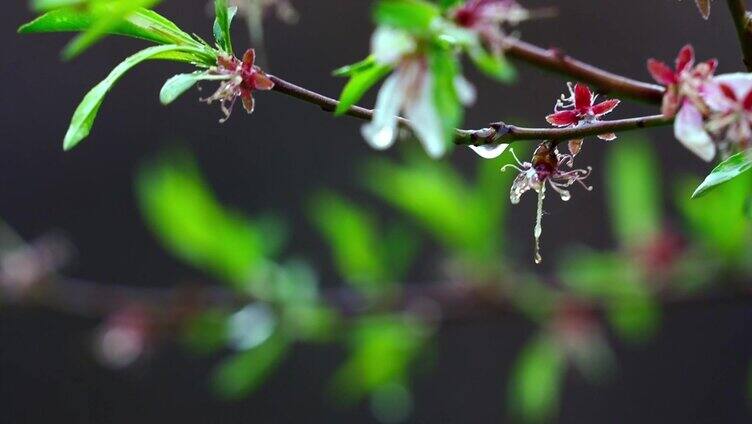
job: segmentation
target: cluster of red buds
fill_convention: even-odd
[[[271,90],[274,86],[273,82],[259,67],[255,66],[255,53],[254,49],[248,49],[245,53],[242,61],[232,55],[220,55],[217,59],[217,65],[208,71],[209,75],[217,77],[221,82],[219,88],[210,96],[202,100],[209,104],[218,101],[225,116],[219,122],[224,122],[229,119],[237,99],[241,98],[244,108],[249,114],[254,111],[255,103],[252,92],[258,90],[264,91]]]

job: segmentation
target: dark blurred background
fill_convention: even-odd
[[[62,153],[62,138],[72,112],[84,93],[141,42],[111,37],[72,62],[62,63],[58,54],[69,35],[17,36],[15,28],[32,17],[24,0],[5,3],[0,19],[2,37],[0,79],[3,83],[0,122],[0,216],[29,239],[56,228],[66,233],[78,249],[78,260],[67,274],[98,281],[141,286],[170,286],[195,277],[195,272],[176,261],[158,244],[141,219],[133,194],[133,175],[140,164],[167,146],[189,145],[222,202],[251,213],[272,211],[289,220],[293,229],[289,252],[310,258],[323,273],[325,284],[337,283],[327,252],[303,213],[308,193],[326,186],[365,201],[355,177],[365,158],[377,154],[359,136],[360,121],[333,118],[311,106],[274,93],[257,94],[257,111],[250,117],[239,112],[221,126],[219,109],[199,103],[195,90],[169,107],[160,106],[157,94],[165,78],[184,69],[179,65],[153,62],[136,68],[119,83],[104,104],[90,138],[72,152]],[[11,307],[0,312],[0,408],[3,422],[89,422],[94,423],[167,422],[373,422],[367,407],[342,409],[327,401],[321,388],[344,354],[339,348],[298,347],[274,376],[254,396],[239,402],[222,402],[211,396],[206,381],[213,359],[196,359],[176,347],[168,347],[134,369],[116,373],[97,366],[89,353],[90,333],[95,321],[40,310]],[[643,346],[615,346],[620,368],[612,383],[597,387],[572,377],[563,392],[560,423],[683,422],[751,422],[751,406],[745,395],[752,344],[752,304],[678,307],[667,311],[659,335]],[[720,73],[741,70],[737,44],[727,10],[717,1],[709,21],[702,21],[691,1],[570,0],[556,3],[560,17],[521,25],[522,38],[539,45],[561,47],[575,57],[639,79],[649,79],[644,64],[648,56],[671,60],[682,45],[693,42],[700,59],[713,55],[721,61]],[[505,385],[511,363],[533,328],[527,321],[513,316],[453,325],[441,329],[434,363],[416,377],[413,423],[505,422]],[[267,21],[268,71],[309,88],[335,97],[344,82],[329,75],[332,69],[365,56],[371,30],[368,1],[292,0],[302,19],[292,27],[272,19]],[[520,84],[504,88],[468,70],[479,92],[479,102],[467,113],[466,128],[510,117],[538,126],[565,85],[560,78],[520,64]],[[594,164],[596,191],[576,193],[571,203],[551,209],[546,219],[545,252],[552,257],[567,245],[584,244],[598,248],[612,247],[603,201],[601,156],[607,144],[590,142],[581,161]],[[667,198],[673,176],[708,170],[673,139],[670,128],[649,132],[660,154]],[[188,30],[209,37],[211,18],[205,0],[167,0],[158,10]],[[534,202],[528,199],[511,211],[510,252],[527,262],[530,257]],[[435,275],[430,244],[410,278],[427,282]],[[460,169],[468,169],[477,156],[460,148],[449,159]],[[655,112],[647,107],[625,102],[613,117]],[[238,50],[247,42],[242,24],[235,27]],[[553,2],[529,1],[526,6],[546,5]],[[373,92],[364,103],[372,104]]]

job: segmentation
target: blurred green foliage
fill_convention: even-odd
[[[511,411],[521,419],[530,422],[542,422],[554,416],[558,408],[558,403],[565,372],[565,358],[555,342],[546,336],[540,336],[532,339],[522,351],[513,367],[513,372],[509,384],[509,406]]]
[[[392,315],[376,315],[359,318],[355,321],[347,337],[350,352],[350,356],[334,375],[330,387],[339,402],[350,403],[358,401],[365,395],[378,392],[386,386],[395,384],[402,385],[407,383],[411,364],[420,353],[431,333],[431,329],[419,321],[406,316]]]
[[[486,265],[500,259],[504,240],[504,222],[508,206],[507,191],[513,175],[498,172],[502,163],[495,161],[479,161],[474,182],[467,182],[449,163],[430,160],[423,155],[413,151],[407,151],[403,164],[376,158],[367,164],[365,174],[365,184],[370,191],[407,216],[446,248],[447,252],[479,265]]]
[[[645,139],[633,135],[621,136],[619,143],[609,146],[605,163],[605,170],[609,211],[613,232],[624,247],[636,246],[649,241],[660,233],[662,228],[662,217],[661,178],[658,173],[659,167],[651,147]]]
[[[741,266],[749,257],[749,245],[751,238],[751,223],[745,211],[752,193],[752,173],[746,173],[720,186],[700,198],[690,199],[690,195],[697,184],[691,179],[687,179],[679,185],[676,196],[678,206],[687,222],[689,230],[695,239],[701,243],[710,252],[729,266],[736,267]]]
[[[253,278],[266,270],[265,266],[269,258],[279,253],[283,245],[285,233],[281,224],[271,219],[253,220],[236,211],[225,208],[215,198],[211,189],[202,178],[195,162],[184,153],[179,153],[173,156],[164,158],[143,168],[138,176],[136,190],[145,219],[154,233],[169,251],[185,261],[222,279],[229,281],[242,288]]]
[[[310,207],[312,220],[332,249],[337,269],[347,282],[365,292],[376,293],[393,285],[405,276],[407,268],[411,263],[419,247],[418,237],[404,225],[396,224],[389,226],[384,230],[380,229],[373,215],[363,208],[333,193],[321,192],[314,198]]]

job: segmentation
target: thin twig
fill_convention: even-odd
[[[742,54],[742,59],[748,71],[752,71],[752,28],[749,27],[752,20],[749,12],[747,12],[744,0],[727,0],[727,4],[730,12],[733,19],[740,45]]]

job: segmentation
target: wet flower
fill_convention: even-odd
[[[752,74],[742,73],[737,73],[718,76],[708,83],[704,92],[704,99],[711,111],[704,127],[719,143],[724,153],[729,153],[729,147],[734,146],[741,150],[749,149],[752,145]]]
[[[362,127],[362,135],[372,147],[382,150],[390,147],[396,141],[399,120],[398,115],[402,112],[409,121],[411,128],[430,156],[436,158],[442,156],[447,147],[441,117],[435,105],[434,86],[434,78],[429,69],[427,59],[420,53],[417,41],[410,35],[402,31],[380,26],[375,32],[372,39],[372,52],[377,62],[394,67],[394,71],[384,82],[378,94],[372,121]],[[473,103],[475,96],[475,91],[471,84],[459,75],[454,82],[456,93],[463,104]]]
[[[703,91],[706,84],[712,77],[717,67],[717,61],[713,59],[695,65],[695,58],[694,51],[691,45],[686,45],[680,51],[675,62],[675,68],[671,69],[668,65],[655,59],[649,59],[647,65],[649,71],[655,80],[666,87],[662,105],[662,113],[668,117],[676,116],[674,127],[675,137],[690,150],[704,160],[709,161],[714,158],[716,150],[715,145],[709,135],[704,131],[696,131],[697,126],[702,126],[703,119],[709,112],[703,98]]]
[[[505,35],[503,28],[504,25],[514,26],[530,18],[530,12],[514,0],[469,0],[451,13],[451,19],[459,26],[476,32],[487,47],[496,54],[500,54],[503,48]]]
[[[541,143],[536,149],[531,162],[521,162],[510,148],[517,164],[508,164],[503,167],[502,171],[512,167],[520,172],[513,182],[510,192],[510,200],[512,204],[518,204],[522,195],[531,189],[538,193],[538,204],[534,231],[535,245],[535,262],[539,264],[542,260],[539,241],[542,231],[543,201],[545,197],[546,183],[557,192],[563,201],[567,201],[571,198],[571,194],[567,188],[578,182],[588,191],[592,190],[592,186],[587,186],[583,181],[589,177],[592,169],[573,169],[573,156],[569,154],[561,154],[550,141]]]
[[[252,49],[248,49],[245,53],[242,61],[232,56],[226,55],[218,56],[217,65],[209,70],[208,74],[221,81],[219,88],[210,96],[202,100],[209,104],[218,101],[225,116],[219,122],[224,122],[230,117],[236,101],[241,98],[244,108],[249,114],[254,111],[255,103],[252,92],[258,90],[267,91],[273,88],[274,84],[262,70],[254,65],[256,52]]]
[[[597,96],[586,85],[579,83],[574,85],[567,83],[569,95],[562,95],[554,107],[554,113],[545,117],[549,124],[559,127],[575,127],[585,124],[589,124],[599,120],[605,115],[613,111],[619,104],[621,100],[615,99],[610,99],[599,103],[595,103]],[[612,140],[616,138],[616,134],[611,133],[598,135],[598,138],[605,140]],[[570,144],[577,147],[571,154],[576,154],[581,146],[582,140],[574,140]]]

